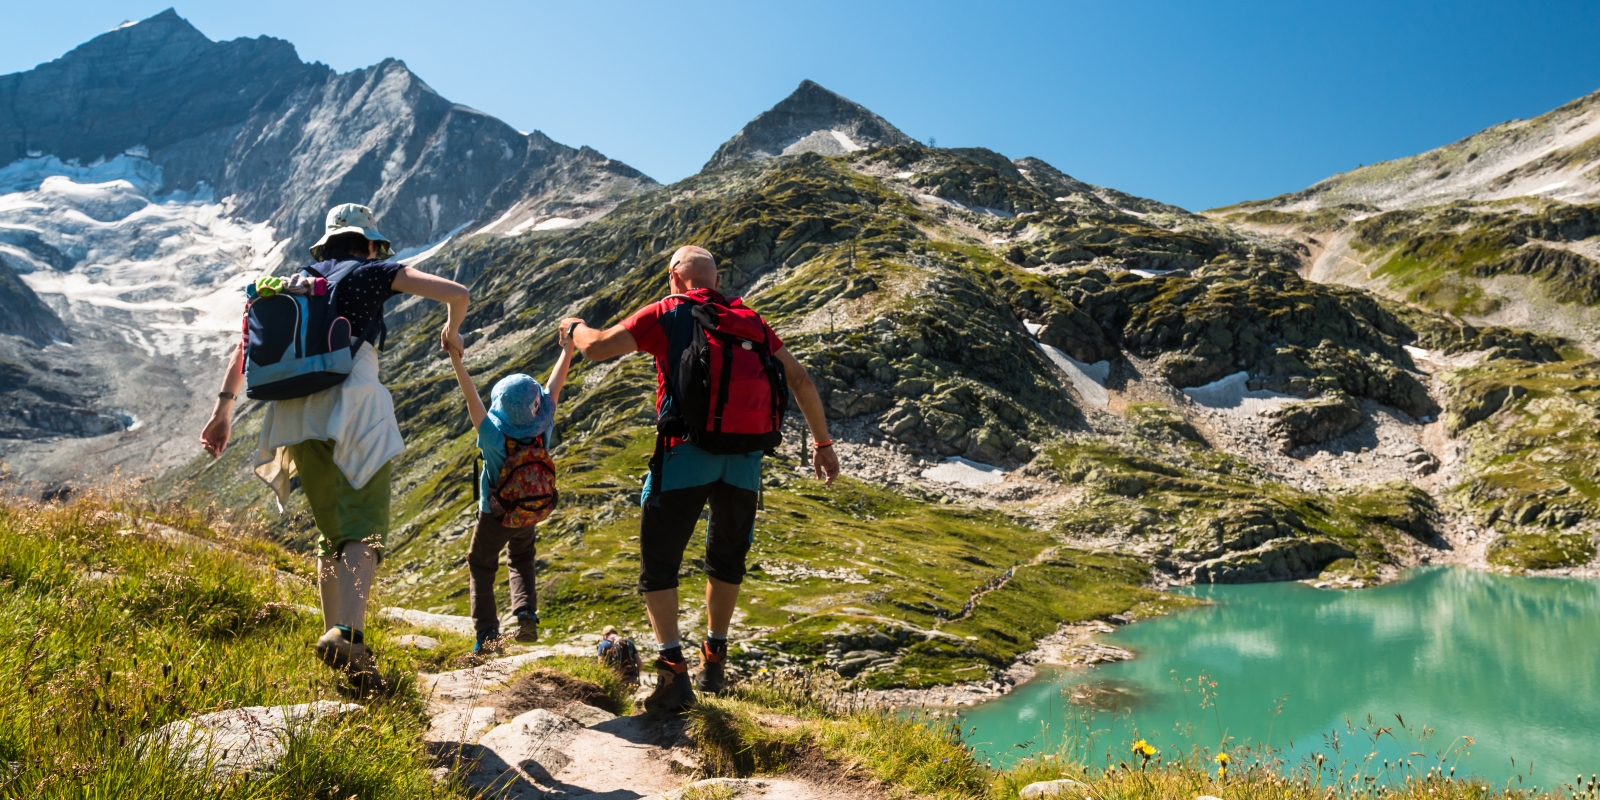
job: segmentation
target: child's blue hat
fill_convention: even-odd
[[[502,433],[513,438],[523,439],[546,434],[552,426],[555,409],[548,394],[538,381],[528,375],[519,373],[507,376],[496,382],[491,391],[491,407],[488,413]]]

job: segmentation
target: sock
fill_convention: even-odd
[[[658,644],[658,650],[659,656],[662,660],[675,663],[682,662],[686,660],[683,654],[680,640],[672,640],[674,641]]]
[[[352,644],[364,644],[363,630],[354,630],[350,632],[350,637]]]
[[[727,646],[727,633],[709,632],[705,644],[708,651],[714,654],[725,654]]]
[[[344,639],[348,641],[354,641],[352,629],[348,626],[342,625],[335,625],[334,628],[339,630]]]

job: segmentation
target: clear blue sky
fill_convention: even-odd
[[[1436,147],[1506,119],[1532,116],[1600,88],[1600,3],[1594,2],[1114,2],[805,2],[801,3],[521,2],[225,2],[190,0],[176,9],[213,40],[268,34],[294,42],[301,56],[347,71],[397,56],[444,96],[572,145],[588,144],[667,183],[695,173],[721,142],[808,77],[872,109],[914,137],[947,146],[984,146],[1014,157],[1039,156],[1078,178],[1197,210],[1298,189],[1339,171]],[[53,0],[10,4],[0,14],[0,74],[31,68],[124,21],[153,16],[173,0]]]

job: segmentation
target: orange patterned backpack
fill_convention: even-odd
[[[500,523],[509,528],[521,528],[535,525],[547,518],[557,505],[558,494],[555,482],[555,467],[541,436],[518,440],[507,435],[505,444],[506,456],[498,481],[490,499],[491,513],[502,518]]]

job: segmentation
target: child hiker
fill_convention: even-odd
[[[497,381],[491,392],[491,407],[486,410],[458,351],[451,351],[451,361],[477,435],[483,470],[478,478],[478,520],[470,543],[468,558],[471,614],[477,631],[474,654],[496,647],[501,635],[494,591],[501,549],[508,551],[510,600],[517,623],[514,639],[524,643],[538,640],[536,568],[536,524],[548,516],[557,502],[554,467],[548,452],[556,407],[571,363],[573,348],[570,338],[561,333],[562,351],[544,388],[528,374],[512,374]]]

